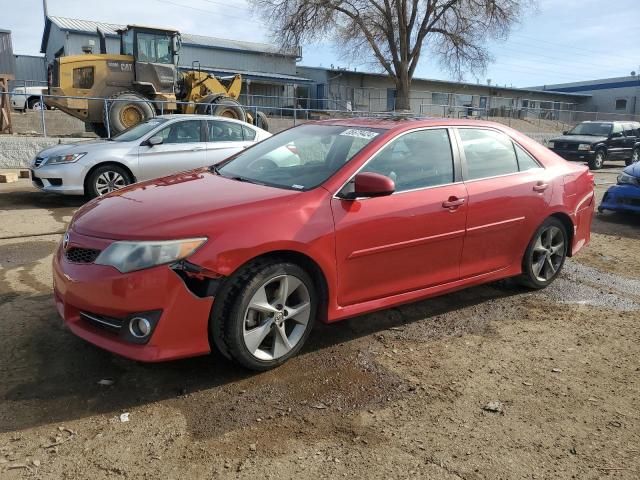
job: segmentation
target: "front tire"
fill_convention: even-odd
[[[561,271],[567,256],[569,238],[565,226],[556,218],[550,217],[537,229],[526,250],[522,264],[523,273],[518,279],[519,283],[533,289],[543,289],[552,283]]]
[[[97,168],[91,172],[86,181],[85,191],[90,198],[95,198],[112,192],[133,183],[133,181],[128,172],[123,168],[117,165],[105,165]]]
[[[112,136],[122,132],[138,124],[151,118],[155,117],[155,111],[151,103],[144,97],[133,92],[124,92],[113,96],[108,109],[104,114],[105,131],[107,122]]]
[[[220,299],[226,304],[218,318],[213,318],[212,322],[222,322],[222,335],[227,351],[234,360],[246,368],[257,371],[264,371],[280,365],[299,352],[311,332],[318,307],[318,295],[313,281],[307,272],[295,264],[287,262],[260,263],[247,267],[245,271],[232,280],[233,284],[227,292],[226,298]]]
[[[602,168],[604,164],[604,162],[606,158],[606,153],[604,149],[598,149],[596,152],[595,156],[589,160],[589,168],[592,170],[598,170]]]

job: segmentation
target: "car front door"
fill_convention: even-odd
[[[614,123],[612,127],[610,137],[608,141],[607,154],[607,158],[612,160],[617,159],[625,159],[625,147],[626,139],[624,135],[622,125],[618,123]]]
[[[544,219],[552,192],[552,183],[545,169],[527,152],[503,133],[492,129],[458,127],[456,131],[463,162],[463,175],[468,193],[468,206],[466,234],[460,268],[461,279],[499,271],[521,261],[525,248],[534,232]]]
[[[208,130],[207,153],[207,160],[209,165],[215,164],[220,162],[242,150],[252,144],[255,137],[255,131],[247,128],[244,130],[242,124],[221,120],[213,119],[207,120]]]
[[[142,174],[141,180],[155,178],[208,165],[207,158],[204,126],[204,122],[200,120],[178,120],[154,133],[151,137],[159,136],[163,140],[161,144],[151,145],[146,141],[139,146],[139,163]]]
[[[465,186],[459,180],[458,156],[453,152],[449,131],[444,128],[419,130],[404,134],[390,142],[364,165],[360,172],[375,172],[393,179],[396,186],[395,194],[383,197],[349,200],[341,198],[339,194],[332,199],[332,208],[334,217],[338,274],[338,303],[345,306],[454,281],[459,278],[459,264],[462,251],[467,210]]]

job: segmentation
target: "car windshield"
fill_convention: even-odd
[[[612,127],[612,123],[581,123],[568,132],[568,135],[579,135],[602,136],[608,136],[611,131]]]
[[[132,127],[113,137],[112,136],[112,140],[118,142],[125,142],[134,141],[139,139],[160,125],[166,122],[168,119],[158,118],[153,118]]]
[[[383,131],[379,129],[316,124],[302,126],[288,130],[270,138],[241,153],[216,170],[221,175],[243,181],[247,181],[286,189],[305,190],[317,187],[329,178]]]

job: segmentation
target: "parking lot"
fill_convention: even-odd
[[[568,261],[560,278],[545,291],[531,292],[504,283],[488,285],[314,329],[303,352],[278,369],[261,374],[249,373],[215,356],[151,365],[123,360],[89,345],[65,330],[52,302],[50,263],[52,255],[72,215],[85,199],[42,194],[24,180],[0,187],[0,478],[338,478],[435,478],[439,479],[522,478],[639,478],[640,465],[640,217],[603,213],[595,216],[590,247]],[[621,162],[596,173],[598,201],[623,167]]]

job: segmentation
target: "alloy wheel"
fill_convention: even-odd
[[[97,193],[101,196],[119,189],[127,185],[125,178],[119,173],[114,171],[106,171],[100,174],[96,180],[95,189]]]
[[[632,158],[632,163],[636,163],[636,162],[640,161],[640,149],[636,149],[633,151]]]
[[[565,234],[561,229],[553,225],[549,225],[541,231],[536,239],[533,250],[532,263],[532,271],[537,280],[542,282],[546,282],[553,278],[562,265],[566,253],[565,242]]]
[[[604,161],[604,154],[602,151],[598,151],[596,154],[595,159],[595,165],[597,169],[598,169],[602,168]]]
[[[292,275],[280,275],[265,282],[253,295],[244,314],[243,325],[243,338],[245,346],[252,356],[260,360],[271,361],[282,357],[292,350],[302,339],[309,323],[311,310],[311,301],[309,292],[303,281]]]

